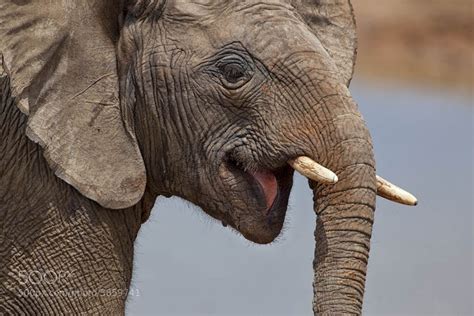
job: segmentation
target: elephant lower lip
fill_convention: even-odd
[[[280,234],[284,221],[288,204],[289,195],[292,187],[294,170],[288,165],[283,165],[282,167],[274,169],[261,168],[252,169],[257,171],[246,170],[246,166],[237,160],[227,157],[219,166],[219,177],[222,182],[224,191],[222,196],[228,204],[227,210],[222,211],[218,214],[224,225],[228,224],[239,232],[247,239],[253,242],[261,244],[266,244],[272,241]]]

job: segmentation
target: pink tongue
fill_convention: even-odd
[[[261,170],[263,171],[257,171],[253,173],[253,175],[257,181],[258,181],[264,192],[266,198],[266,202],[267,210],[272,206],[276,197],[278,188],[277,181],[273,173],[269,171],[265,170]]]

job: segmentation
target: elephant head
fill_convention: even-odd
[[[132,206],[141,200],[145,191],[153,197],[175,195],[195,203],[210,215],[235,229],[248,239],[258,243],[269,243],[279,235],[284,221],[294,168],[311,178],[318,218],[316,259],[315,312],[360,313],[377,189],[384,189],[385,197],[394,198],[399,191],[376,177],[372,142],[364,121],[348,90],[354,66],[356,41],[354,20],[349,0],[307,0],[226,1],[208,0],[136,0],[118,4],[112,1],[50,1],[48,6],[37,0],[25,1],[4,1],[0,6],[0,49],[20,110],[29,116],[27,135],[42,146],[45,156],[56,175],[105,208],[120,209]]]

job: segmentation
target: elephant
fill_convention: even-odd
[[[415,197],[377,176],[370,133],[348,89],[355,63],[356,51],[355,19],[349,0],[266,0],[262,1],[174,0],[71,1],[1,0],[0,5],[0,233],[1,273],[0,314],[123,314],[133,269],[134,242],[141,225],[147,220],[157,197],[178,196],[202,208],[206,213],[255,243],[271,243],[282,230],[295,169],[310,179],[317,217],[313,311],[320,315],[361,313],[376,194],[407,204],[416,204]]]

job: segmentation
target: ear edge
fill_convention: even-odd
[[[146,172],[144,168],[142,172],[138,172],[136,178],[126,177],[122,179],[118,179],[117,184],[111,187],[96,186],[92,183],[84,182],[79,178],[62,167],[56,162],[45,143],[33,130],[28,124],[26,130],[26,136],[32,141],[39,144],[43,150],[43,156],[56,176],[76,189],[84,196],[96,202],[104,208],[113,209],[123,209],[131,207],[137,204],[142,198],[145,192],[147,179],[146,178]],[[143,165],[143,162],[137,162]]]

